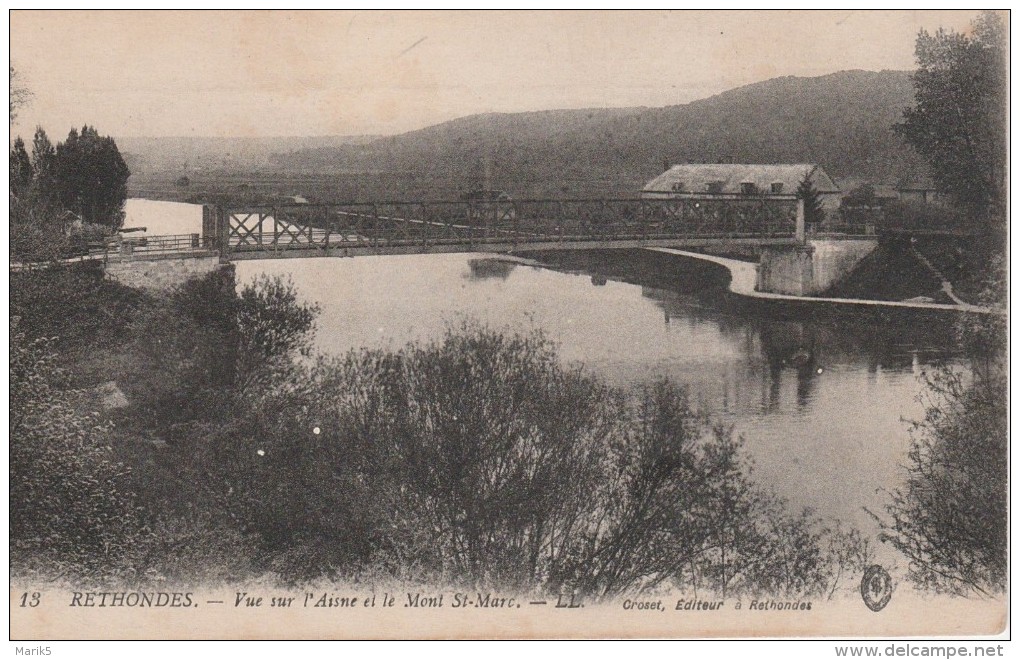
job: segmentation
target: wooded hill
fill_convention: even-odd
[[[819,163],[847,189],[859,181],[891,182],[925,173],[922,160],[890,130],[914,97],[908,71],[845,71],[818,77],[783,77],[752,84],[687,104],[657,108],[594,109],[472,115],[403,134],[340,144],[336,138],[321,138],[322,144],[308,144],[315,138],[276,139],[267,158],[222,162],[220,172],[272,172],[282,176],[377,176],[402,189],[388,192],[443,197],[476,186],[502,189],[514,196],[585,196],[634,192],[671,162]],[[146,161],[145,142],[135,139],[129,151]]]

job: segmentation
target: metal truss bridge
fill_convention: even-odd
[[[238,207],[205,206],[199,246],[231,260],[270,258],[469,252],[509,252],[523,250],[619,248],[636,247],[690,247],[732,244],[792,244],[805,238],[803,203],[795,199],[733,196],[712,198],[569,200],[525,200],[327,204],[297,204]]]

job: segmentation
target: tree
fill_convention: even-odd
[[[907,483],[892,493],[881,538],[908,557],[910,579],[923,588],[963,595],[990,595],[1005,589],[1008,569],[1008,389],[1004,375],[997,373],[978,378],[968,386],[960,373],[943,366],[927,377],[931,395],[924,420],[916,425],[907,468]]]
[[[55,148],[42,127],[37,127],[33,139],[31,159],[33,178],[33,190],[39,202],[56,205],[57,201],[57,187],[54,181],[56,153]]]
[[[44,170],[50,169],[55,158],[55,150],[45,131],[42,127],[37,127],[36,131],[33,138],[32,165],[35,172],[38,173]]]
[[[881,537],[909,558],[910,579],[924,588],[964,595],[988,595],[1005,590],[1008,573],[1009,492],[1009,446],[1008,321],[1004,292],[1008,283],[1003,264],[994,260],[986,271],[989,275],[975,302],[996,309],[999,313],[962,316],[957,325],[957,335],[971,360],[972,369],[969,374],[947,365],[938,365],[924,376],[927,386],[925,418],[914,424],[906,483],[891,494]]]
[[[797,198],[804,201],[805,213],[805,221],[808,223],[819,223],[825,220],[825,213],[821,201],[821,196],[809,178],[806,178],[800,182],[797,191]]]
[[[239,353],[239,387],[250,385],[249,379],[255,377],[259,367],[279,358],[287,358],[295,352],[306,356],[310,355],[315,319],[321,310],[317,304],[299,302],[296,289],[290,279],[263,275],[242,289],[236,303],[236,319]]]
[[[933,35],[924,30],[919,33],[915,50],[918,68],[912,77],[915,90],[915,107],[904,109],[903,120],[892,128],[928,161],[931,174],[939,190],[948,194],[975,220],[991,223],[991,218],[1004,218],[1005,163],[1006,157],[1006,66],[1003,22],[997,14],[986,11],[974,24],[971,36],[941,29]]]
[[[15,141],[10,153],[9,187],[11,195],[16,198],[22,197],[30,188],[33,176],[32,164],[23,141],[19,136]]]
[[[10,113],[9,118],[12,126],[21,107],[25,105],[31,96],[31,93],[21,80],[21,76],[16,70],[12,64],[9,69],[10,75],[10,94],[9,98],[10,106]]]
[[[873,186],[869,184],[863,184],[843,196],[841,203],[841,208],[868,207],[876,206],[878,203],[875,190]]]
[[[66,257],[70,246],[66,223],[66,213],[56,201],[52,183],[52,174],[55,151],[43,129],[38,128],[34,136],[31,157],[27,153],[26,146],[19,136],[10,153],[9,249],[12,259],[27,261],[44,261]]]
[[[33,140],[31,158],[27,155],[24,143],[18,138],[11,152],[11,192],[21,198],[25,192],[32,193],[25,203],[39,208],[25,215],[66,216],[69,211],[86,223],[105,226],[116,231],[123,223],[123,205],[127,196],[126,183],[130,173],[113,139],[99,135],[94,127],[84,126],[80,134],[74,128],[70,131],[67,140],[54,146],[43,128],[37,127]]]
[[[80,216],[85,222],[104,225],[116,229],[122,225],[124,218],[122,209],[127,196],[127,182],[130,172],[117,147],[113,138],[100,136],[96,129],[85,125],[80,134],[75,129],[71,130],[66,141],[57,145],[54,164],[54,181],[58,198],[62,206]]]

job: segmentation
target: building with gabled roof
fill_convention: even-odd
[[[646,184],[641,192],[642,197],[654,199],[683,198],[691,199],[728,197],[735,198],[758,196],[769,198],[795,199],[801,182],[808,179],[817,191],[823,208],[830,217],[838,210],[842,193],[839,187],[819,165],[813,164],[679,164],[673,166]]]
[[[900,200],[944,205],[948,203],[947,197],[938,191],[932,179],[926,176],[917,176],[900,180],[896,186],[896,191]]]

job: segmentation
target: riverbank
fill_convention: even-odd
[[[759,300],[798,304],[817,304],[867,306],[881,309],[931,311],[983,314],[1003,314],[1000,310],[968,304],[949,304],[915,301],[896,301],[850,298],[796,296],[756,291],[757,265],[753,263],[712,255],[669,248],[651,247],[646,250],[704,261],[721,266],[729,271],[730,277],[729,291],[733,294]]]

